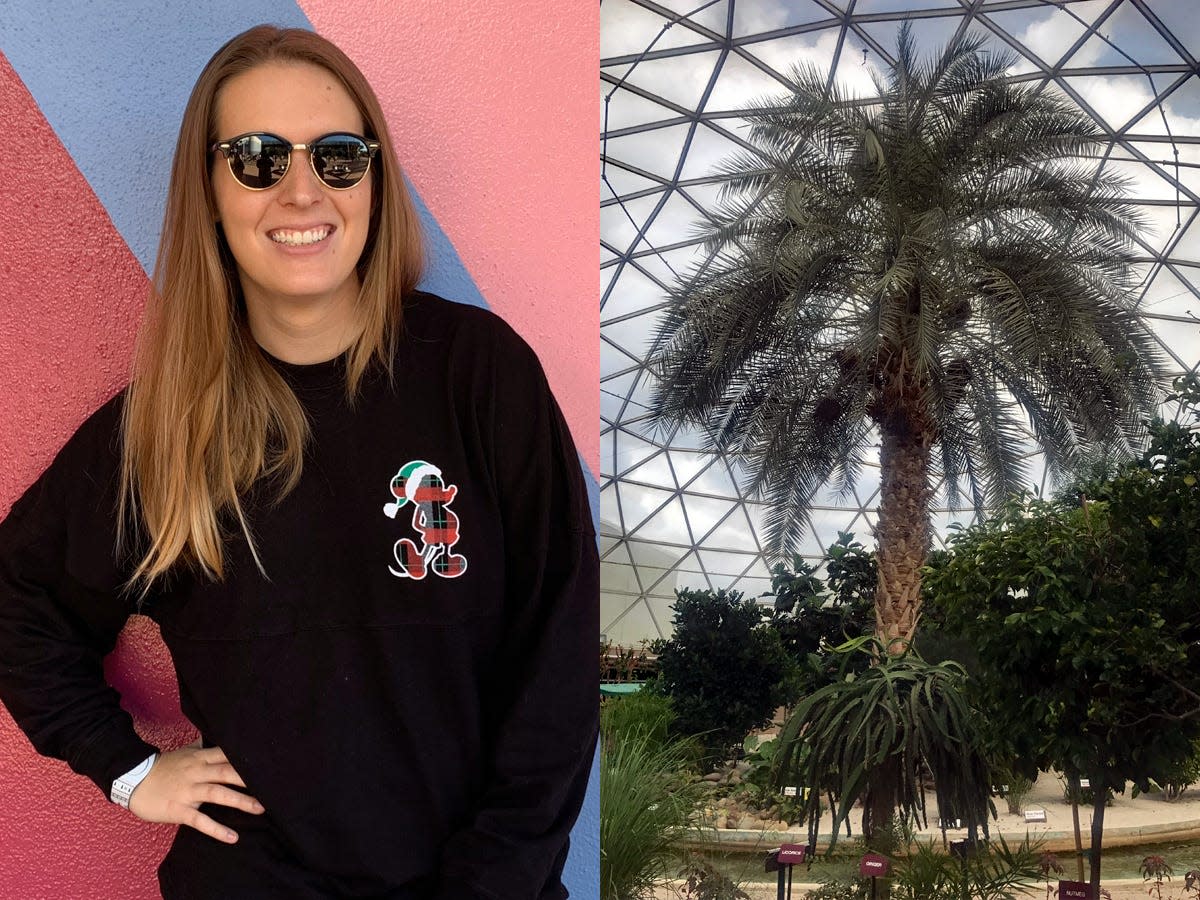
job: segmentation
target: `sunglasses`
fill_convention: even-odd
[[[325,185],[336,190],[346,190],[358,184],[369,170],[371,160],[380,147],[379,143],[353,134],[338,132],[324,135],[310,142],[292,144],[271,133],[247,133],[211,145],[210,152],[219,151],[226,159],[231,173],[242,186],[252,190],[267,190],[284,178],[290,166],[292,151],[306,149],[314,172]]]

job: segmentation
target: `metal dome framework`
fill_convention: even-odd
[[[783,0],[602,0],[601,11],[601,632],[624,643],[667,634],[675,587],[733,587],[752,597],[769,591],[769,560],[763,552],[762,507],[742,492],[745,473],[736,461],[704,452],[699,434],[683,429],[660,435],[651,430],[646,406],[654,377],[647,364],[649,340],[671,285],[679,275],[707,260],[693,227],[714,205],[721,179],[710,174],[714,163],[738,148],[755,151],[742,137],[742,107],[787,91],[791,64],[813,62],[866,100],[873,90],[869,70],[892,64],[897,30],[908,19],[921,52],[928,53],[956,35],[978,32],[1020,58],[1009,77],[1062,95],[1094,119],[1106,137],[1095,164],[1119,169],[1133,179],[1140,206],[1154,229],[1141,244],[1140,305],[1176,373],[1196,370],[1200,344],[1200,182],[1200,22],[1185,0]],[[857,484],[853,504],[818,496],[803,554],[815,562],[843,530],[871,544],[879,481],[877,462]],[[934,508],[935,542],[954,522],[970,523],[975,512],[949,507],[939,490]],[[1040,455],[1032,445],[1027,455],[1031,487],[1048,488]]]

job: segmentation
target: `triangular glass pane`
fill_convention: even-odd
[[[659,0],[661,5],[689,21],[721,35],[725,35],[728,16],[728,5],[727,0],[720,0],[716,3],[698,2],[698,0]],[[675,27],[682,27],[682,22]]]
[[[673,449],[677,444],[673,443],[669,453],[670,459],[678,484],[682,487],[686,487],[699,472],[707,465],[711,464],[715,457],[711,454]]]
[[[706,571],[715,580],[727,585],[735,578],[740,576],[752,563],[754,559],[754,555],[718,551],[701,548],[697,552]]]
[[[773,69],[786,79],[790,78],[796,66],[803,65],[814,65],[824,72],[828,72],[831,66],[841,25],[835,26],[806,34],[772,38],[764,41],[744,44],[743,50]]]
[[[1142,76],[1113,76],[1102,78],[1091,76],[1074,76],[1061,79],[1062,83],[1077,95],[1099,119],[1100,123],[1119,131],[1136,118],[1140,118],[1145,107],[1154,101],[1155,95],[1151,90],[1149,82]]]
[[[674,119],[678,117],[678,111],[663,105],[654,100],[619,86],[601,81],[601,100],[602,132],[613,132],[630,127]]]
[[[728,473],[723,458],[716,457],[713,463],[703,470],[701,474],[690,483],[689,490],[696,493],[704,493],[724,497],[737,498],[739,493]]]
[[[680,175],[683,180],[717,177],[719,166],[726,163],[736,154],[745,154],[743,148],[710,128],[701,127],[697,129]],[[700,218],[697,213],[692,219]]]
[[[663,637],[646,600],[634,597],[634,602],[621,608],[622,597],[614,596],[610,599],[602,593],[601,598],[601,629],[607,640],[624,647],[637,646],[641,641]]]
[[[1115,14],[1105,21],[1099,30],[1138,64],[1145,65],[1178,64],[1184,61],[1159,32],[1132,3],[1123,3]],[[1172,4],[1155,3],[1150,7],[1157,13],[1159,7]],[[1185,33],[1190,37],[1196,33],[1194,21],[1190,31]],[[1127,65],[1128,60],[1121,60]]]
[[[643,358],[650,345],[659,316],[657,312],[652,311],[630,318],[626,318],[607,322],[602,327],[602,332],[607,339],[639,359]]]
[[[720,55],[716,50],[702,53],[691,53],[681,56],[642,60],[630,73],[625,82],[637,87],[685,110],[694,110],[700,102]]]
[[[666,246],[696,236],[697,222],[703,218],[703,211],[698,209],[687,199],[674,190],[654,217],[646,232],[646,240],[653,246]],[[692,153],[696,149],[693,144]]]
[[[1047,65],[1052,67],[1059,63],[1065,53],[1086,31],[1086,27],[1065,11],[1052,8],[1039,7],[1036,14],[1027,9],[989,13],[988,18],[1015,38],[1020,45]]]
[[[698,183],[680,187],[679,190],[685,194],[702,209],[715,210],[719,205],[721,187],[719,183],[712,182],[708,183]]]
[[[682,571],[678,573],[676,585],[677,590],[686,588],[696,590],[716,589],[718,587],[723,586],[715,579],[711,579],[706,573],[700,572]]]
[[[619,251],[626,251],[635,240],[640,226],[650,214],[661,198],[654,195],[628,200],[601,208],[600,213],[600,238]]]
[[[744,516],[735,515],[730,516],[705,539],[704,545],[708,547],[717,547],[723,549],[751,551],[755,553],[759,552],[759,548]]]
[[[656,540],[677,543],[687,543],[689,539],[680,499],[675,498],[654,514],[636,530],[636,536],[641,539],[652,541]],[[650,489],[638,488],[639,491],[649,491]],[[656,496],[663,492],[653,491]]]
[[[629,551],[634,563],[640,569],[653,569],[666,570],[675,568],[681,559],[690,552],[687,546],[672,546],[631,539],[628,543]],[[648,583],[646,578],[642,578],[643,584]]]
[[[611,484],[601,490],[600,495],[601,531],[610,534],[619,535],[623,533],[621,521],[618,492],[616,484]]]
[[[600,340],[600,371],[602,377],[610,374],[628,369],[641,363],[640,359],[630,356],[623,351],[616,348],[606,341]]]
[[[686,494],[683,497],[694,541],[701,541],[729,512],[736,505],[735,501],[715,499]]]
[[[849,33],[838,60],[838,66],[835,82],[844,96],[861,99],[876,98],[879,93],[872,75],[886,74],[889,68],[863,39],[854,33]]]
[[[829,11],[811,0],[788,0],[788,2],[766,3],[761,2],[749,3],[742,2],[735,5],[733,32],[736,37],[740,37],[771,32],[777,30],[824,20],[832,20]]]
[[[690,45],[703,41],[703,37],[688,29],[679,27],[664,28],[670,20],[626,0],[605,0],[600,9],[600,57],[605,59],[643,53],[652,43],[654,49],[668,49]]]
[[[731,54],[727,58],[717,81],[705,105],[705,112],[732,110],[741,110],[758,105],[768,99],[773,101],[788,92],[788,85],[781,82],[776,74],[771,74],[737,54]]]
[[[602,161],[601,202],[604,206],[614,206],[618,200],[628,203],[633,199],[630,195],[650,189],[661,191],[669,189],[663,182],[653,180],[636,173],[630,172],[615,162]]]
[[[1112,161],[1105,164],[1105,172],[1113,172],[1129,180],[1129,194],[1142,200],[1169,200],[1174,202],[1176,195],[1176,188],[1151,167],[1138,163]]]
[[[618,431],[616,437],[616,462],[618,474],[622,474],[638,466],[652,455],[659,452],[659,448],[624,431]],[[630,513],[626,508],[626,516]]]
[[[1142,313],[1162,315],[1187,316],[1189,312],[1196,311],[1200,305],[1195,294],[1185,285],[1166,267],[1160,267],[1144,296],[1139,309]],[[1197,224],[1193,223],[1189,230],[1189,235],[1197,228]]]
[[[639,528],[658,510],[662,508],[672,495],[668,492],[642,486],[618,482],[619,492],[625,529],[624,533],[627,537],[637,534]]]
[[[639,482],[667,488],[673,488],[673,482],[665,451],[653,456],[644,463],[633,470],[623,473],[622,479],[626,481]]]
[[[607,144],[609,158],[621,160],[636,168],[668,180],[673,180],[690,126],[686,123],[608,138]]]
[[[1200,359],[1200,330],[1191,323],[1162,323],[1157,329],[1168,353],[1172,358],[1175,369],[1174,374],[1180,374],[1184,371],[1192,371]]]

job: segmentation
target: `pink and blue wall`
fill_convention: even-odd
[[[375,87],[418,200],[434,252],[425,287],[452,298],[489,307],[510,322],[537,350],[570,424],[596,501],[598,344],[596,319],[595,68],[598,55],[598,5],[540,0],[355,0],[144,0],[56,2],[5,0],[0,5],[0,118],[5,176],[0,186],[0,508],[1,517],[89,412],[122,386],[128,375],[133,338],[153,263],[171,154],[185,98],[207,58],[225,39],[259,21],[313,28],[349,52]],[[5,712],[0,711],[0,895],[24,900],[147,899],[158,896],[155,871],[174,829],[144,823],[116,807],[61,763],[39,758]],[[150,741],[174,746],[190,740],[191,728],[179,711],[173,668],[150,621],[134,618],[105,667],[140,728]],[[598,780],[596,772],[573,841],[565,878],[574,898],[598,897]]]

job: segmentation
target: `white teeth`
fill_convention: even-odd
[[[270,238],[275,242],[295,246],[313,244],[325,239],[331,231],[327,226],[303,231],[280,230],[270,233]]]

